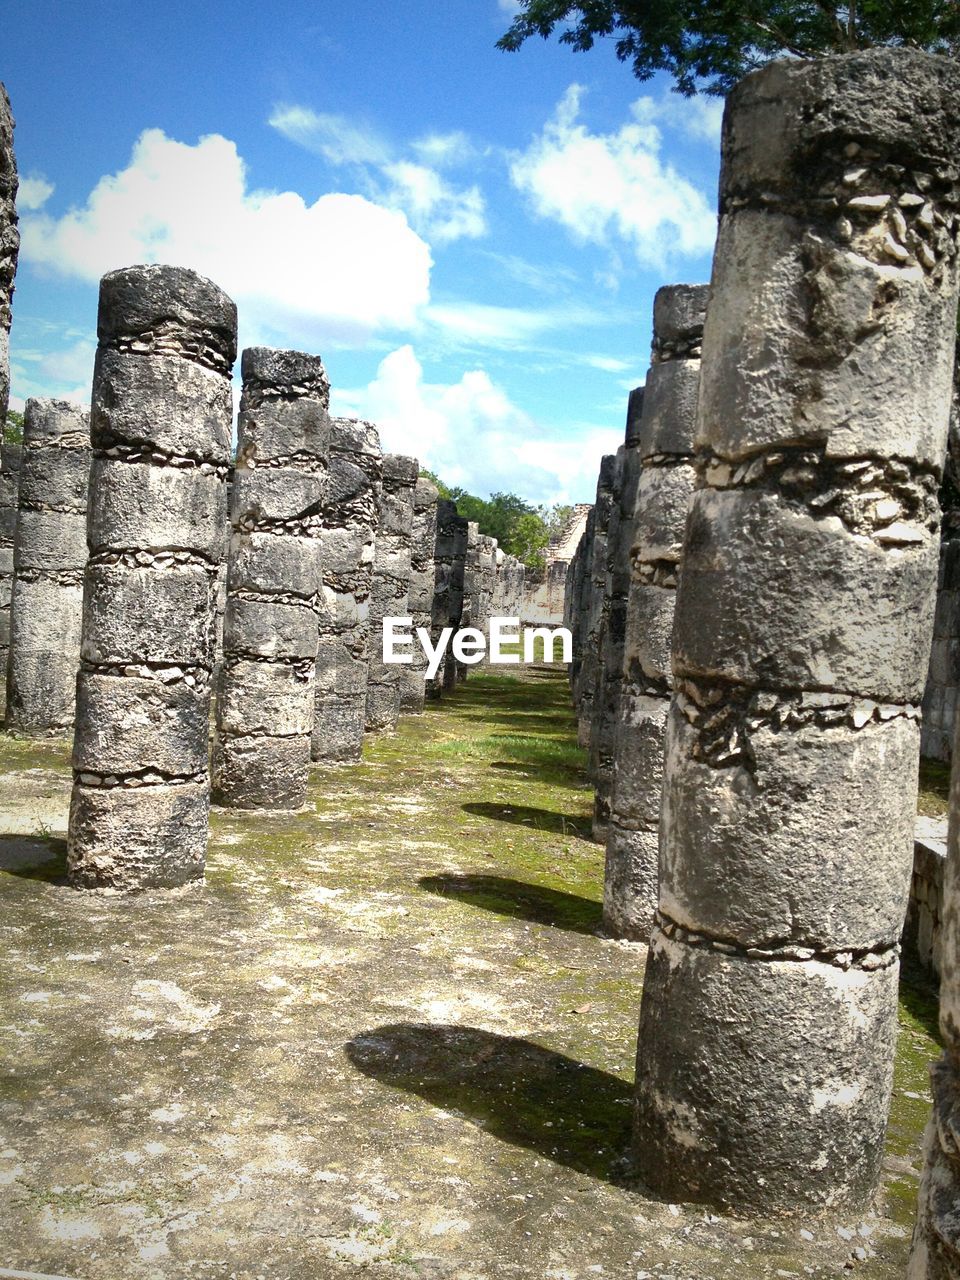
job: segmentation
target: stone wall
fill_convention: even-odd
[[[365,722],[367,731],[391,730],[396,726],[400,713],[401,681],[399,665],[383,663],[382,624],[384,617],[407,616],[410,581],[414,491],[419,475],[417,459],[395,454],[386,454],[383,460],[383,482],[380,500],[370,601],[370,649]]]
[[[10,631],[10,607],[12,598],[14,569],[14,546],[17,516],[21,444],[3,443],[0,447],[0,714],[5,716],[6,702],[6,692]]]
[[[941,542],[937,597],[929,671],[922,706],[921,751],[924,756],[945,762],[950,762],[960,694],[960,537],[951,536]]]
[[[408,614],[412,619],[414,637],[418,626],[431,631],[436,570],[435,555],[437,535],[438,489],[428,478],[422,476],[417,482],[414,490],[411,541],[411,563]],[[411,651],[412,662],[400,668],[400,714],[423,714],[426,696],[425,677],[427,658],[422,645],[414,638]]]
[[[6,421],[9,396],[9,336],[12,314],[12,301],[19,248],[19,234],[15,203],[18,186],[18,179],[13,140],[14,122],[6,89],[0,83],[0,435]]]

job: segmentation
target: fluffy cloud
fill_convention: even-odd
[[[416,229],[434,243],[445,244],[464,237],[475,238],[486,234],[485,201],[477,185],[459,189],[439,174],[438,169],[467,161],[475,153],[465,133],[432,134],[413,142],[410,147],[418,160],[406,158],[384,140],[372,127],[362,126],[343,116],[316,112],[304,106],[287,105],[275,108],[268,123],[289,140],[335,165],[353,165],[369,192],[378,202],[403,212]]]
[[[19,211],[36,210],[41,208],[53,193],[55,189],[54,185],[41,176],[37,175],[30,175],[20,178],[16,202]]]
[[[631,108],[633,118],[614,133],[593,134],[579,120],[582,87],[572,84],[541,133],[511,165],[511,181],[529,198],[537,215],[561,222],[578,241],[605,244],[626,241],[641,264],[658,267],[672,254],[699,255],[711,251],[716,231],[715,214],[704,195],[662,158],[662,135],[653,118],[657,111],[651,99],[639,99]]]
[[[95,345],[89,339],[76,339],[67,347],[46,352],[30,349],[19,351],[11,361],[11,375],[20,395],[11,397],[12,407],[22,410],[25,399],[35,396],[50,396],[85,405],[89,405],[95,349]]]
[[[248,190],[245,166],[233,142],[213,134],[192,145],[176,142],[154,128],[141,134],[126,168],[99,181],[83,205],[58,218],[41,213],[25,216],[22,227],[22,254],[26,260],[57,273],[95,281],[108,270],[138,262],[162,262],[192,267],[220,284],[248,312],[244,323],[260,329],[274,329],[312,341],[335,338],[359,340],[380,328],[411,328],[429,295],[431,257],[428,245],[412,230],[402,212],[385,208],[359,195],[328,193],[309,205],[297,193]]]
[[[546,502],[591,500],[601,454],[616,450],[622,439],[621,432],[586,426],[574,439],[552,438],[481,369],[468,371],[455,383],[428,383],[411,345],[392,352],[382,361],[372,382],[360,391],[334,393],[335,410],[357,414],[377,422],[385,449],[413,455],[447,482],[483,495],[499,490],[516,492],[532,501]]]

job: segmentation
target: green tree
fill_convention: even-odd
[[[560,41],[579,51],[590,50],[597,39],[612,39],[618,59],[631,63],[635,76],[643,82],[660,70],[671,74],[680,93],[690,95],[700,90],[723,95],[744,75],[772,58],[788,54],[807,58],[877,45],[903,45],[954,56],[960,55],[960,7],[955,0],[853,0],[843,5],[824,0],[583,0],[522,0],[522,7],[508,31],[497,42],[499,48],[514,52],[532,35],[548,38],[561,25]]]
[[[2,437],[4,443],[21,443],[23,438],[23,414],[17,410],[8,409]]]

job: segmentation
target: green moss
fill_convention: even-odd
[[[950,767],[942,762],[930,759],[922,758],[920,762],[919,779],[918,812],[924,816],[939,817],[946,815],[949,807]]]

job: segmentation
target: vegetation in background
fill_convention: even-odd
[[[2,437],[4,443],[21,443],[23,438],[23,414],[15,410],[8,409]]]
[[[450,487],[430,470],[422,469],[420,474],[436,484],[441,497],[454,501],[461,516],[477,523],[480,533],[496,538],[501,549],[521,560],[529,569],[538,570],[545,566],[544,551],[551,538],[560,532],[573,510],[572,506],[564,504],[534,506],[515,494],[498,492],[483,500],[458,486]]]
[[[952,0],[858,0],[842,5],[825,0],[702,0],[624,0],[521,0],[520,11],[497,45],[501,50],[516,51],[533,34],[546,39],[561,25],[560,41],[581,52],[591,49],[597,39],[613,39],[617,58],[631,64],[635,76],[643,82],[662,70],[672,75],[677,91],[690,96],[699,90],[718,95],[726,94],[743,75],[777,56],[813,57],[879,45],[900,45],[955,56],[960,52],[960,6]]]

